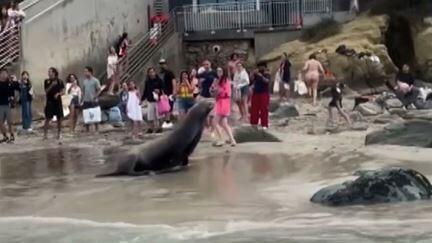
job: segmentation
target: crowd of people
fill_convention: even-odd
[[[330,75],[333,81],[331,88],[331,99],[328,105],[329,122],[334,123],[334,110],[350,125],[352,122],[349,115],[343,108],[342,100],[344,84],[331,73],[327,66],[317,60],[316,54],[311,54],[298,74],[295,86],[292,81],[291,64],[288,54],[281,55],[280,65],[274,77],[279,83],[274,81],[265,62],[259,62],[251,69],[244,68],[245,63],[238,54],[231,55],[226,66],[215,67],[209,60],[204,60],[201,65],[181,72],[178,77],[170,68],[166,59],[159,60],[159,68],[152,67],[148,68],[143,90],[133,81],[118,83],[118,64],[121,57],[127,54],[129,43],[126,32],[120,39],[119,46],[110,48],[107,63],[108,83],[102,86],[99,80],[94,77],[92,67],[85,67],[81,84],[76,74],[69,74],[64,82],[60,79],[57,69],[52,67],[48,71],[48,78],[43,82],[46,98],[44,136],[46,140],[51,121],[57,121],[57,138],[61,140],[64,106],[68,107],[71,134],[75,132],[80,115],[83,114],[85,131],[89,132],[92,124],[98,132],[100,118],[87,123],[85,110],[100,108],[99,100],[102,93],[118,97],[118,102],[111,106],[117,108],[109,112],[118,112],[121,120],[130,124],[130,131],[132,139],[141,139],[143,135],[142,125],[145,117],[148,125],[145,134],[160,133],[165,129],[172,127],[174,123],[183,119],[196,102],[207,101],[215,103],[215,107],[207,119],[205,125],[205,133],[214,139],[213,146],[236,145],[229,119],[232,115],[234,108],[238,109],[239,117],[235,124],[250,124],[253,128],[269,129],[269,110],[271,93],[278,89],[281,103],[289,102],[293,93],[292,86],[297,94],[309,94],[313,105],[317,104],[319,81]],[[20,78],[8,73],[7,69],[0,69],[0,122],[3,138],[0,142],[13,142],[15,138],[12,122],[11,110],[15,103],[15,93],[19,91],[19,104],[21,104],[22,128],[26,131],[32,131],[32,102],[34,95],[29,72],[23,71]],[[414,82],[406,64],[397,78],[396,85],[388,85],[401,99],[405,99],[415,91]],[[298,80],[304,85],[304,92],[299,93]],[[8,124],[8,130],[3,124]]]

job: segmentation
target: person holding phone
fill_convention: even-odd
[[[56,116],[57,124],[57,139],[60,140],[61,138],[61,131],[63,116],[63,110],[61,96],[64,94],[65,88],[64,82],[58,78],[59,74],[56,68],[52,67],[48,69],[48,76],[49,78],[44,81],[44,88],[46,96],[45,116],[44,135],[44,140],[46,140],[50,122]]]

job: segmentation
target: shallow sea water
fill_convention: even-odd
[[[331,152],[292,157],[283,154],[263,155],[253,153],[225,154],[218,157],[194,157],[188,170],[175,173],[137,178],[122,177],[96,179],[94,175],[113,168],[109,161],[105,163],[102,152],[97,149],[54,149],[25,153],[0,155],[0,243],[18,242],[45,243],[58,242],[113,243],[216,242],[366,242],[432,242],[432,204],[428,201],[360,207],[331,208],[309,203],[310,196],[322,187],[349,179],[355,170],[378,168],[382,166],[407,166],[420,171],[432,179],[432,164],[426,163],[376,159],[359,153],[339,154]]]

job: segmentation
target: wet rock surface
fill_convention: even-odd
[[[280,142],[282,141],[275,136],[269,133],[264,130],[260,130],[252,127],[239,127],[234,130],[234,136],[238,144],[239,143],[262,142]]]
[[[295,105],[289,104],[282,104],[271,114],[271,118],[275,119],[279,118],[283,118],[298,117],[299,115],[299,113]]]
[[[379,115],[384,113],[382,106],[375,102],[371,101],[370,102],[364,103],[359,105],[356,109],[364,116],[374,116]]]
[[[395,145],[408,146],[415,146],[428,148],[432,148],[432,123],[425,121],[410,121],[412,122],[401,123],[397,123],[391,124],[385,127],[381,130],[377,131],[371,133],[366,136],[366,145],[379,144]]]
[[[360,177],[352,181],[348,181],[341,184],[330,186],[322,189],[313,195],[311,202],[331,206],[366,205],[380,203],[389,203],[427,199],[430,199],[432,192],[432,187],[428,179],[420,173],[414,170],[402,168],[390,168],[371,171],[359,171],[354,174]]]

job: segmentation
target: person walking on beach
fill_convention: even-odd
[[[11,104],[11,97],[13,97],[15,89],[10,81],[9,73],[6,69],[2,68],[0,70],[0,129],[4,138],[0,140],[0,143],[13,143],[15,140],[13,129],[12,117]],[[7,135],[7,131],[5,127],[5,123],[7,123],[8,131],[10,136]]]
[[[199,71],[197,76],[199,80],[200,94],[198,99],[201,100],[214,103],[216,101],[215,100],[210,91],[214,81],[217,79],[217,74],[211,68],[211,64],[209,60],[205,60],[203,63],[203,71],[200,73]],[[205,127],[209,132],[211,137],[213,137],[213,130],[214,132],[213,123],[214,111],[212,111],[206,120]]]
[[[72,133],[76,132],[75,131],[78,118],[79,114],[80,106],[82,99],[82,91],[79,85],[79,82],[75,74],[70,74],[67,79],[67,83],[70,83],[70,86],[67,91],[67,94],[71,96],[70,113],[70,128]]]
[[[85,78],[83,82],[83,99],[82,108],[83,110],[91,108],[94,108],[98,106],[98,97],[101,90],[101,88],[100,81],[93,76],[93,68],[88,66],[84,68],[84,76]],[[98,132],[99,128],[99,124],[95,122],[95,131]],[[90,132],[90,125],[86,124],[85,126],[86,128],[86,132]]]
[[[143,91],[142,101],[147,101],[147,119],[150,124],[150,126],[146,133],[154,133],[152,132],[161,133],[162,129],[160,126],[160,118],[158,108],[158,103],[160,96],[164,94],[164,83],[162,79],[157,75],[155,68],[152,67],[147,70],[147,78],[145,82],[144,93]]]
[[[251,115],[250,122],[253,127],[257,127],[259,121],[263,129],[267,129],[269,126],[269,112],[270,96],[270,92],[269,85],[271,77],[267,70],[267,64],[262,62],[257,64],[257,68],[254,72],[252,76],[252,80],[253,90],[251,106]]]
[[[21,78],[19,86],[20,92],[20,99],[22,115],[22,122],[23,130],[27,131],[28,132],[32,131],[31,124],[32,126],[32,106],[33,94],[33,90],[31,82],[29,78],[29,74],[27,71],[23,71],[21,75]]]
[[[131,120],[132,124],[132,138],[133,140],[138,139],[140,132],[141,128],[141,124],[143,120],[143,116],[141,107],[140,102],[141,98],[138,90],[134,82],[132,81],[131,81],[128,86],[128,96],[127,105],[126,109],[128,118]]]
[[[213,127],[215,128],[219,141],[214,142],[214,146],[223,146],[224,142],[223,141],[221,132],[219,127],[222,127],[229,139],[230,146],[235,146],[236,142],[231,128],[228,122],[228,118],[231,112],[231,84],[229,79],[222,68],[218,68],[217,73],[218,77],[213,85],[213,91],[216,98],[215,119],[212,121],[214,122]]]
[[[280,71],[280,75],[281,81],[279,90],[280,94],[280,98],[281,102],[288,102],[290,97],[290,91],[291,71],[291,67],[292,65],[286,53],[283,53],[279,71]]]
[[[194,87],[191,82],[189,74],[187,71],[182,71],[180,74],[180,82],[177,87],[177,92],[176,102],[178,103],[179,113],[179,119],[182,120],[185,116],[189,110],[194,104]]]
[[[332,98],[330,102],[328,107],[329,117],[329,121],[330,125],[334,125],[333,110],[336,109],[340,115],[344,118],[348,125],[352,124],[351,120],[348,114],[343,110],[342,99],[342,93],[345,86],[341,83],[339,82],[331,88],[331,94]]]
[[[233,83],[234,93],[234,99],[238,106],[240,113],[240,117],[239,121],[244,121],[246,120],[248,116],[247,107],[248,107],[247,103],[249,92],[249,85],[250,83],[249,76],[242,63],[238,62],[236,67],[236,71],[234,75]]]
[[[65,85],[63,81],[58,78],[59,74],[56,68],[52,67],[48,71],[48,78],[44,82],[44,88],[46,96],[45,116],[44,135],[44,140],[46,140],[50,122],[55,116],[57,123],[57,139],[60,140],[61,138],[61,132],[63,116],[63,109],[61,96],[65,93]]]
[[[321,63],[317,60],[316,61],[316,56],[315,54],[311,54],[308,61],[306,61],[303,70],[305,74],[305,76],[304,74],[305,80],[308,85],[308,87],[309,95],[313,97],[313,105],[316,106],[317,102],[317,98],[318,86],[320,77],[320,73],[324,73],[324,69]]]

